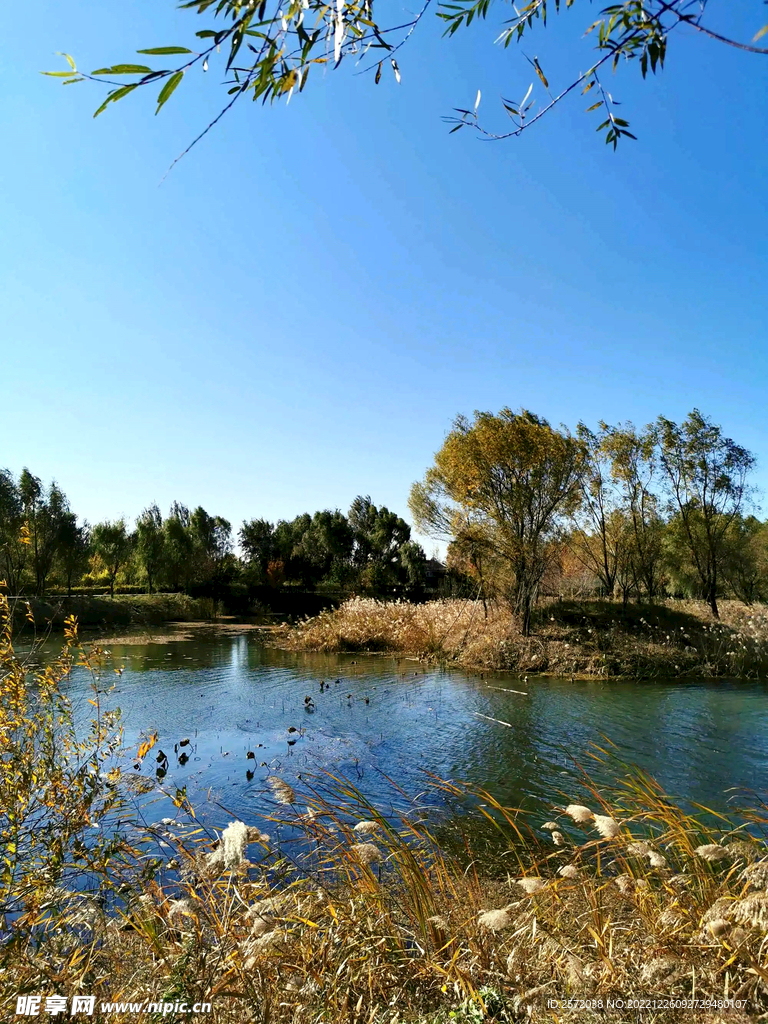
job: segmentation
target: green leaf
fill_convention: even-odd
[[[753,43],[758,41],[761,38],[768,33],[768,25],[765,25],[760,29],[754,37],[752,41]]]
[[[157,114],[173,93],[181,81],[184,75],[183,71],[177,71],[169,77],[158,96],[156,114]]]
[[[58,55],[64,56],[73,71],[77,70],[75,62],[73,58],[69,54],[61,52],[62,51],[57,51]]]
[[[133,74],[142,74],[151,73],[152,69],[146,65],[120,64],[108,68],[104,68],[93,71],[91,75],[110,75]]]
[[[53,77],[57,77],[70,78],[72,74],[71,69],[66,71],[47,71],[39,72],[43,75]]]
[[[119,88],[110,93],[100,107],[95,112],[93,116],[94,118],[100,115],[110,103],[117,101],[138,87],[138,83],[134,83]]]
[[[183,47],[171,46],[169,47],[163,47],[138,50],[137,53],[148,55],[166,55],[191,54],[195,52]]]

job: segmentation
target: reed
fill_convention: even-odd
[[[517,618],[502,604],[491,604],[485,617],[480,601],[449,599],[416,604],[401,601],[383,602],[368,598],[357,598],[278,632],[275,643],[288,649],[330,652],[383,652],[457,664],[467,668],[511,670],[518,673],[607,678],[666,678],[695,677],[768,678],[768,610],[763,606],[745,606],[737,602],[722,602],[722,620],[714,620],[704,602],[661,602],[655,605],[627,605],[610,601],[548,601],[538,608],[532,636],[523,636]]]

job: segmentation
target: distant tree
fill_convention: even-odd
[[[552,542],[581,501],[580,482],[586,461],[582,442],[566,433],[554,429],[544,420],[525,410],[517,414],[505,408],[497,415],[475,412],[474,423],[459,415],[423,481],[412,488],[409,506],[421,533],[441,533],[447,525],[455,534],[469,518],[484,527],[493,541],[494,556],[507,565],[506,593],[526,636],[530,633],[532,608],[548,563],[557,548]]]
[[[346,517],[339,510],[333,511],[316,511],[294,548],[293,557],[301,562],[305,582],[315,587],[319,582],[332,576],[337,580],[344,579],[345,569],[350,565],[355,535]]]
[[[231,523],[220,516],[211,516],[199,505],[190,515],[189,532],[192,542],[192,553],[194,561],[196,582],[204,584],[218,585],[223,582],[223,571],[232,550]]]
[[[54,481],[47,490],[39,478],[32,475],[28,469],[24,468],[19,480],[18,492],[21,498],[32,550],[32,566],[35,576],[35,592],[40,596],[44,595],[48,578],[59,550],[65,520],[69,512],[69,506],[65,495]]]
[[[415,597],[421,594],[426,582],[426,573],[427,557],[421,545],[413,541],[407,541],[401,545],[398,554],[400,579],[407,596]]]
[[[119,571],[126,564],[131,554],[131,542],[126,527],[125,522],[122,518],[113,522],[106,521],[96,525],[93,530],[92,538],[94,550],[100,557],[106,568],[109,580],[110,594],[114,597],[114,584]]]
[[[73,586],[87,570],[91,549],[90,527],[87,522],[81,525],[77,524],[77,516],[71,511],[66,513],[61,525],[61,541],[57,560],[59,574],[66,584],[68,597],[71,595]]]
[[[611,474],[621,493],[620,506],[631,527],[624,543],[629,546],[622,554],[623,574],[629,572],[634,576],[635,588],[643,591],[652,601],[661,590],[663,579],[662,546],[664,522],[660,512],[656,485],[659,481],[659,467],[655,428],[648,427],[638,432],[631,422],[613,427],[601,422],[601,447],[611,463]]]
[[[5,581],[11,594],[15,595],[21,593],[24,572],[30,553],[30,547],[25,530],[24,505],[20,491],[12,474],[7,470],[0,470],[0,579]]]
[[[768,523],[760,522],[755,516],[743,517],[739,516],[733,520],[725,538],[723,557],[723,575],[735,596],[747,604],[765,600],[768,596]]]
[[[348,515],[348,519],[354,539],[353,559],[358,566],[363,567],[370,564],[375,564],[383,569],[392,569],[398,564],[400,551],[403,545],[410,541],[411,528],[404,520],[385,506],[377,507],[371,500],[370,496],[357,496],[353,502]]]
[[[152,594],[154,585],[162,570],[165,551],[165,542],[166,536],[163,529],[163,522],[161,512],[156,504],[152,504],[142,512],[136,523],[136,538],[135,549],[137,557],[147,579],[148,592]]]
[[[584,471],[580,478],[581,500],[575,514],[575,529],[570,532],[569,537],[577,558],[596,576],[607,596],[613,595],[620,567],[627,564],[623,549],[627,537],[623,518],[619,512],[620,498],[612,478],[610,454],[605,445],[606,431],[605,426],[596,434],[583,423],[578,423],[577,436],[584,446],[585,458]]]
[[[714,616],[719,617],[717,600],[721,583],[721,570],[727,535],[748,497],[747,479],[755,464],[755,458],[749,451],[723,435],[721,430],[695,408],[681,425],[660,416],[657,422],[657,441],[660,465],[665,476],[671,513],[679,517],[681,536],[685,543],[700,584],[702,595],[709,604]]]
[[[193,542],[190,530],[190,515],[186,506],[174,501],[163,525],[164,539],[164,570],[170,588],[175,591],[188,588],[191,579]]]
[[[239,543],[244,554],[249,576],[254,583],[263,583],[266,579],[269,564],[274,561],[275,551],[274,529],[273,524],[264,519],[255,519],[244,522],[239,532]]]

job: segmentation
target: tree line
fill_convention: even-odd
[[[145,589],[150,593],[159,590],[221,596],[262,588],[295,585],[312,590],[320,586],[379,595],[398,593],[415,595],[423,588],[427,558],[421,546],[411,540],[411,528],[399,515],[358,495],[347,514],[325,510],[274,523],[259,518],[244,522],[235,539],[230,521],[199,506],[193,510],[174,501],[165,519],[156,503],[144,508],[131,530],[124,518],[94,524],[79,520],[56,481],[47,486],[25,467],[17,480],[9,470],[0,470],[0,576],[12,594],[45,595],[53,590],[71,593],[77,589]],[[235,552],[235,540],[239,542],[241,555]]]
[[[601,422],[595,431],[581,422],[573,433],[566,426],[558,429],[529,411],[504,409],[497,415],[476,411],[473,421],[459,415],[423,481],[412,488],[409,506],[420,531],[449,539],[449,564],[475,586],[479,595],[504,597],[521,617],[524,633],[530,630],[532,609],[541,592],[557,593],[569,588],[613,597],[655,599],[667,594],[703,598],[718,617],[718,599],[727,594],[751,602],[768,597],[768,525],[749,514],[754,496],[748,482],[755,465],[755,455],[732,440],[695,408],[680,425],[662,416],[641,430],[629,423],[614,426]]]

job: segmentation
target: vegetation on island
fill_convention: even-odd
[[[467,667],[593,677],[768,676],[768,631],[762,602],[768,594],[768,525],[749,514],[753,496],[748,480],[756,458],[695,409],[681,425],[663,417],[640,431],[631,424],[556,429],[530,412],[504,409],[497,415],[477,412],[472,420],[458,416],[423,480],[413,486],[409,503],[417,528],[449,542],[446,599],[422,607],[355,600],[297,625],[281,642],[291,647],[330,651],[356,650],[385,651],[456,662]],[[721,621],[723,598],[729,603]]]
[[[119,1022],[198,1019],[223,1024],[339,1021],[345,1024],[480,1024],[484,1021],[634,1021],[627,1001],[652,995],[673,1001],[653,1013],[655,1022],[678,1021],[685,1000],[697,1000],[699,1020],[741,1022],[768,1012],[766,807],[758,802],[729,819],[701,810],[693,814],[676,805],[648,775],[622,764],[608,751],[589,752],[619,780],[613,788],[598,786],[575,764],[561,804],[545,814],[503,806],[488,792],[433,778],[428,787],[435,799],[408,804],[402,791],[392,791],[400,812],[371,805],[360,790],[342,777],[291,775],[282,767],[262,779],[268,811],[211,828],[181,789],[165,788],[155,733],[133,750],[122,750],[119,717],[104,709],[111,667],[103,651],[81,642],[74,622],[69,622],[61,658],[42,672],[31,672],[13,651],[8,602],[0,596],[0,846],[0,997],[8,1019],[34,996],[93,997],[96,1018]],[[79,731],[63,684],[74,667],[91,673],[93,720]],[[173,804],[175,817],[149,824],[149,802],[161,797]],[[211,1010],[192,1015],[187,1009],[204,1002]],[[546,999],[573,1000],[552,1011]]]

